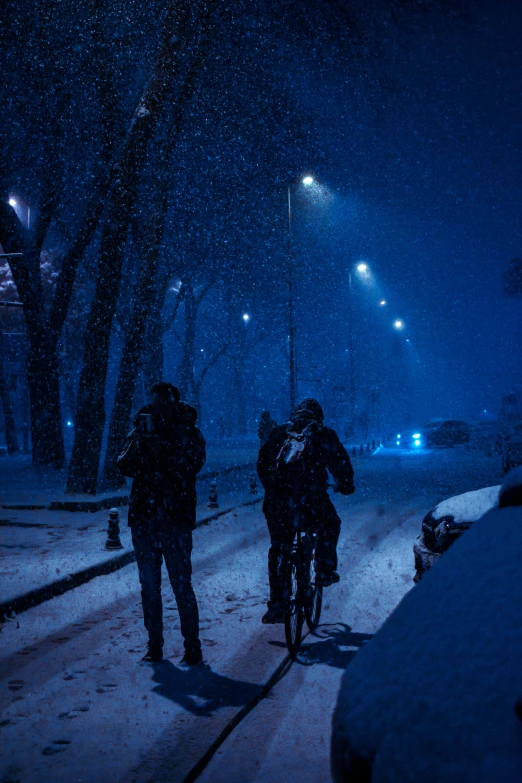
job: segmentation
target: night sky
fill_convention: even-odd
[[[337,3],[318,0],[312,3],[288,2],[277,9],[261,1],[220,8],[200,87],[184,118],[173,158],[169,219],[162,259],[174,276],[188,265],[196,266],[199,285],[211,274],[231,292],[232,308],[252,314],[249,326],[258,336],[246,365],[249,418],[256,419],[258,408],[273,407],[278,417],[286,415],[286,187],[306,171],[318,178],[315,195],[293,184],[297,341],[301,393],[315,393],[328,407],[333,386],[347,384],[348,271],[362,259],[371,267],[371,286],[354,275],[353,292],[357,409],[364,410],[371,388],[378,388],[391,423],[401,423],[405,408],[412,423],[434,416],[478,416],[484,408],[498,413],[502,393],[517,388],[521,381],[518,360],[521,343],[520,301],[502,296],[502,275],[509,260],[520,253],[520,46],[522,11],[516,0],[415,2]],[[4,186],[36,202],[45,161],[39,152],[66,94],[69,107],[61,120],[66,184],[52,241],[57,248],[82,214],[90,175],[99,163],[98,110],[92,84],[92,43],[84,4],[48,3],[33,9],[15,7],[4,28]],[[114,119],[116,142],[128,122],[149,69],[161,27],[160,4],[110,2],[105,34],[112,50],[118,106]],[[204,352],[224,338],[222,292],[210,295],[201,313],[198,338]],[[210,423],[228,396],[219,364],[209,372],[203,395]],[[175,339],[166,338],[166,373],[174,375],[179,358]],[[404,318],[405,330],[398,336],[390,326],[396,317]],[[88,253],[87,267],[96,268],[96,242]],[[141,208],[146,213],[148,186],[144,173]],[[157,137],[167,128],[168,109]],[[133,260],[129,258],[128,279],[133,279]]]

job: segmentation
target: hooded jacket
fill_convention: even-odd
[[[302,401],[289,421],[273,430],[266,443],[260,448],[257,466],[258,475],[265,490],[264,512],[268,514],[283,512],[291,494],[293,501],[319,511],[325,503],[329,503],[328,491],[328,471],[333,477],[339,492],[348,495],[354,493],[353,470],[349,456],[334,430],[323,425],[324,416],[321,406],[316,400],[311,398]],[[307,453],[303,460],[302,476],[299,480],[299,486],[290,485],[278,465],[281,452],[289,436],[307,439]]]
[[[137,412],[134,423],[139,440],[140,454],[143,467],[133,480],[129,508],[129,525],[144,523],[156,518],[159,507],[164,511],[168,520],[173,524],[188,524],[191,528],[195,528],[196,490],[196,478],[205,463],[206,455],[205,439],[196,425],[197,411],[185,402],[162,406],[146,405]],[[140,414],[151,414],[154,434],[150,435],[139,434]]]

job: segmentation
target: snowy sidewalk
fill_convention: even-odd
[[[68,591],[96,577],[120,569],[134,560],[130,531],[127,525],[128,508],[120,508],[120,537],[123,549],[119,550],[105,550],[108,525],[108,510],[72,513],[68,511],[44,509],[24,510],[3,510],[0,520],[0,622],[13,612],[18,613]],[[221,480],[225,488],[220,494],[218,508],[209,508],[206,492],[201,493],[196,515],[198,527],[237,507],[258,502],[261,494],[252,494],[247,487],[248,474],[241,473]]]
[[[127,503],[130,489],[130,480],[126,488],[108,492],[101,492],[96,495],[74,495],[65,493],[67,469],[57,471],[41,468],[35,468],[31,463],[31,455],[18,455],[11,457],[0,457],[0,508],[51,508],[70,510],[77,510],[72,506],[75,502],[81,510],[97,510]],[[202,472],[198,477],[198,484],[219,476],[247,468],[254,469],[257,460],[258,446],[256,441],[207,446],[207,459]]]

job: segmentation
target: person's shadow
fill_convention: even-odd
[[[317,664],[323,664],[342,669],[346,668],[360,647],[372,638],[373,634],[368,634],[353,632],[350,627],[344,623],[338,623],[334,625],[320,625],[315,632],[306,638],[315,640],[310,642],[303,642],[299,650],[296,662],[306,666]],[[271,644],[284,647],[284,643],[272,642]]]
[[[229,678],[213,672],[209,666],[205,664],[194,667],[187,671],[178,668],[169,661],[165,660],[154,664],[153,681],[159,684],[152,688],[154,692],[178,704],[186,710],[198,716],[210,716],[218,709],[229,706],[236,707],[243,707],[259,694],[263,687],[262,685]]]

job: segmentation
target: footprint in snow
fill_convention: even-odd
[[[52,744],[44,748],[42,752],[44,756],[49,756],[54,755],[58,753],[64,752],[70,744],[70,740],[60,739],[52,742]]]
[[[64,712],[57,717],[62,720],[65,719],[73,719],[79,717],[80,713],[89,711],[90,708],[87,706],[79,706],[81,707],[71,709],[70,711]]]
[[[106,683],[96,689],[96,692],[100,694],[105,693],[110,693],[112,692],[118,687],[117,684],[111,683]]]

